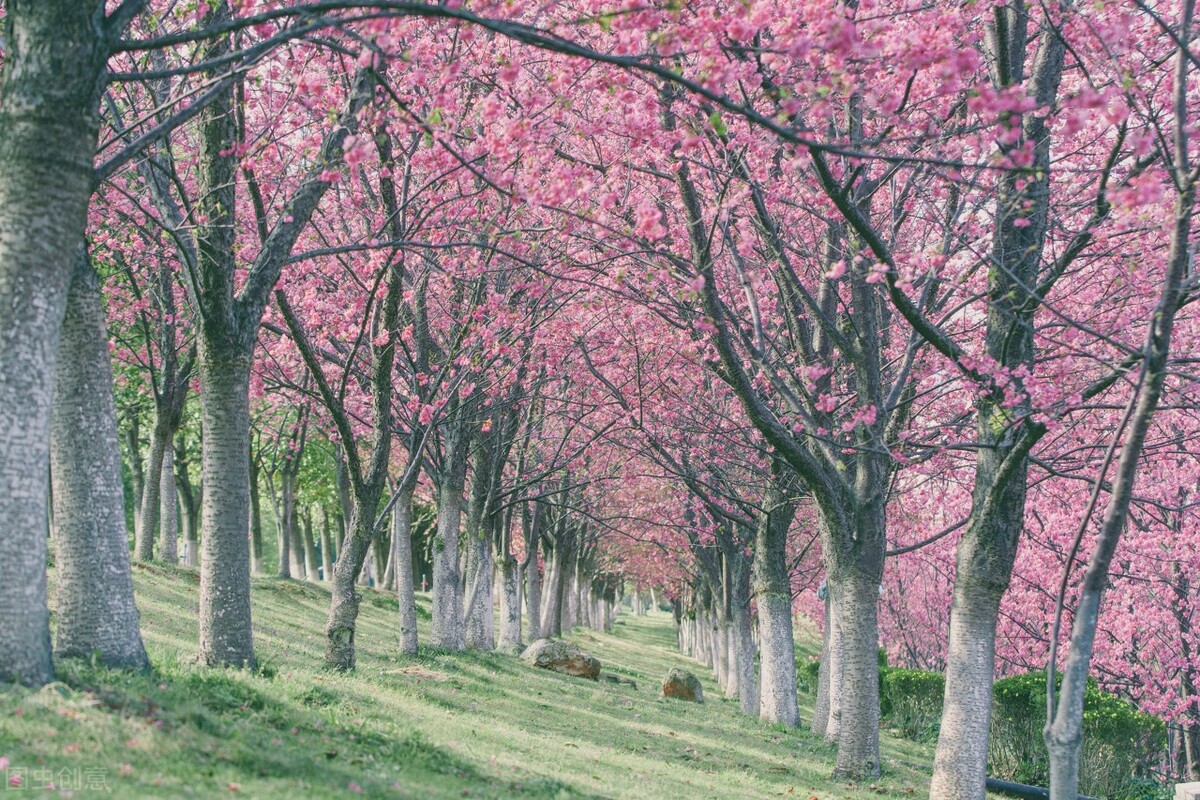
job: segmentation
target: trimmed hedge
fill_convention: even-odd
[[[1085,692],[1084,731],[1080,768],[1080,792],[1113,800],[1144,800],[1158,795],[1163,789],[1153,778],[1166,750],[1166,726],[1159,718],[1138,711],[1132,703],[1100,689],[1090,678]],[[1030,672],[1001,679],[994,684],[989,754],[989,774],[1001,779],[1041,786],[1048,785],[1048,757],[1042,735],[1045,717],[1045,672]],[[880,700],[882,720],[906,737],[918,741],[931,741],[938,735],[945,681],[941,673],[888,667],[881,650],[880,665]],[[797,677],[800,690],[809,694],[817,693],[819,662],[814,660],[798,663]]]
[[[1166,728],[1162,720],[1138,711],[1130,702],[1100,689],[1090,678],[1085,691],[1084,710],[1084,739],[1081,752],[1080,793],[1117,800],[1145,796],[1146,783],[1166,749]],[[989,771],[996,777],[1043,786],[1048,782],[1048,758],[1043,740],[1046,677],[1044,671],[1020,674],[996,681],[993,692],[994,700],[989,751]]]
[[[888,668],[881,673],[880,688],[881,715],[907,738],[918,741],[935,740],[938,732],[944,691],[944,678],[942,673],[900,668]]]

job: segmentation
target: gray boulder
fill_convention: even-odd
[[[521,658],[532,666],[553,671],[575,677],[583,677],[598,681],[601,665],[597,659],[571,644],[559,640],[539,639],[534,642],[522,653]]]
[[[662,686],[662,696],[699,703],[704,703],[702,687],[700,681],[694,674],[679,668],[672,668],[664,679]]]

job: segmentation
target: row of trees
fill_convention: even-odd
[[[1100,604],[1108,585],[1150,587],[1164,642],[1191,642],[1191,563],[1156,540],[1185,541],[1195,485],[1194,379],[1187,358],[1193,336],[1195,121],[1193,3],[912,8],[900,3],[691,5],[335,3],[220,2],[189,9],[127,0],[110,10],[98,3],[9,3],[0,138],[0,525],[0,678],[39,685],[53,675],[45,595],[46,519],[51,516],[60,584],[57,650],[144,666],[126,554],[117,416],[97,271],[103,276],[124,404],[152,409],[124,415],[138,557],[174,560],[176,506],[201,575],[199,656],[208,665],[254,665],[249,574],[262,565],[260,492],[265,483],[280,533],[279,570],[290,570],[290,548],[332,583],[325,658],[332,668],[353,669],[360,579],[371,548],[400,593],[401,650],[416,650],[413,513],[419,498],[437,507],[429,548],[434,646],[516,647],[524,602],[537,633],[604,619],[622,577],[694,605],[724,686],[750,715],[797,725],[792,610],[819,571],[828,584],[820,709],[814,725],[838,745],[838,776],[879,773],[877,649],[881,636],[914,659],[946,667],[946,693],[932,795],[982,798],[997,635],[1005,661],[1051,661],[1067,643],[1062,690],[1047,686],[1054,797],[1075,796],[1084,682],[1095,653],[1114,684],[1142,669],[1178,698],[1170,713],[1195,717],[1192,657],[1096,645]],[[296,496],[321,497],[323,541],[297,521]],[[1113,592],[1135,617],[1148,603],[1141,588]],[[1005,600],[1024,541],[1023,584]],[[1127,528],[1138,547],[1117,550]]]

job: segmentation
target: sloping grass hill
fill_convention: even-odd
[[[328,592],[317,584],[256,578],[253,585],[256,644],[263,667],[257,672],[205,669],[196,665],[198,572],[144,565],[134,570],[143,630],[154,666],[152,674],[130,675],[71,660],[58,664],[59,682],[37,691],[0,689],[0,771],[14,797],[181,798],[593,798],[821,798],[907,797],[927,795],[928,748],[884,735],[885,777],[871,786],[829,783],[835,751],[805,730],[788,730],[741,716],[734,701],[724,699],[704,668],[676,652],[670,615],[620,616],[611,636],[578,630],[569,637],[601,660],[606,672],[634,679],[638,687],[570,678],[528,667],[515,657],[486,653],[453,654],[426,649],[412,659],[396,655],[396,600],[366,589],[360,622],[358,670],[348,675],[330,673],[320,666]],[[703,679],[707,704],[695,705],[658,697],[661,679],[673,665],[692,670]],[[429,598],[421,595],[419,612],[427,620]]]

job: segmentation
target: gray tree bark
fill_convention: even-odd
[[[311,507],[306,507],[303,517],[301,534],[303,538],[305,566],[305,579],[310,582],[319,582],[320,578],[318,570],[319,564],[319,558],[313,535],[312,514]]]
[[[92,0],[51,0],[7,3],[4,70],[0,92],[0,309],[0,453],[0,661],[0,681],[42,685],[53,678],[46,590],[46,527],[48,515],[51,404],[60,330],[78,248],[84,237],[86,210],[91,187],[106,50],[102,37],[114,33],[103,16],[105,4]]]
[[[464,638],[467,649],[493,650],[494,642],[488,635],[489,623],[494,615],[493,598],[493,571],[490,525],[492,521],[488,506],[491,471],[491,450],[485,442],[475,466],[464,536],[466,563],[464,610]]]
[[[163,420],[159,419],[155,423],[151,438],[151,445],[146,464],[147,479],[143,487],[142,502],[135,537],[135,558],[140,561],[151,561],[154,557],[155,539],[158,533],[162,503],[161,499],[162,481],[154,476],[162,476],[165,452],[171,445],[172,431],[168,430]]]
[[[294,483],[289,474],[287,465],[285,465],[280,480],[279,498],[276,504],[277,511],[276,518],[278,561],[277,576],[284,578],[292,578],[295,574],[293,570],[294,528]]]
[[[168,441],[163,453],[160,489],[160,509],[159,518],[160,540],[160,553],[163,562],[173,566],[178,565],[178,544],[179,525],[178,502],[175,483],[174,456],[173,442]]]
[[[189,474],[189,463],[182,445],[176,449],[174,459],[176,464],[177,486],[177,493],[181,500],[184,512],[182,517],[184,540],[184,564],[188,567],[197,567],[199,562],[199,500],[196,496],[197,489],[193,488]]]
[[[399,604],[400,652],[409,655],[416,655],[418,648],[417,616],[416,612],[412,544],[411,538],[413,487],[405,487],[393,511],[393,522],[392,529],[396,584]]]
[[[465,453],[449,465],[438,487],[437,520],[433,549],[432,616],[430,637],[432,645],[450,650],[462,650],[465,646],[465,636],[460,583],[458,552],[466,468]]]
[[[839,606],[838,627],[841,632],[841,664],[840,716],[838,736],[838,756],[834,774],[850,777],[880,774],[879,742],[878,630],[876,617],[878,600],[878,575],[846,575],[840,580],[831,581],[834,605]]]
[[[140,409],[135,405],[129,410],[128,421],[125,434],[126,447],[129,457],[131,480],[134,527],[135,532],[140,529],[141,506],[144,489],[144,467],[141,456],[140,418],[141,414]]]
[[[321,547],[322,567],[322,579],[326,582],[330,581],[332,576],[334,559],[334,548],[329,511],[322,505]]]
[[[524,572],[526,585],[525,598],[525,605],[529,623],[530,638],[534,640],[542,637],[541,597],[542,579],[538,561],[539,537],[535,530],[532,535],[526,537],[526,557],[524,567]]]
[[[126,536],[120,448],[105,322],[99,280],[81,250],[70,289],[59,345],[51,426],[51,452],[56,538],[57,602],[56,652],[61,656],[98,657],[103,665],[144,670],[150,666],[140,634]]]
[[[781,492],[777,490],[768,494],[769,508],[759,518],[754,549],[754,596],[757,603],[761,652],[760,673],[760,719],[795,727],[799,724],[791,586],[787,568],[787,534],[795,514],[795,505]]]
[[[519,649],[522,643],[521,596],[522,577],[520,564],[513,556],[509,555],[500,561],[501,604],[500,609],[501,626],[498,645],[498,649],[509,652]]]
[[[356,583],[359,573],[363,566],[371,539],[370,530],[374,521],[371,517],[372,510],[363,508],[356,502],[352,507],[350,525],[352,533],[346,537],[338,555],[338,560],[334,567],[331,585],[331,604],[326,625],[326,665],[338,670],[346,671],[354,669],[356,662],[356,623],[361,597],[357,590]]]
[[[731,565],[731,579],[732,583],[730,616],[731,658],[731,671],[735,676],[734,687],[742,713],[751,716],[759,716],[759,696],[755,666],[755,647],[752,637],[752,625],[750,607],[750,563],[740,552],[735,560],[739,563]]]
[[[977,798],[986,796],[986,776],[995,655],[994,650],[996,624],[1001,593],[981,591],[968,580],[968,574],[961,572],[955,584],[945,674],[946,684],[931,797]]]
[[[249,492],[249,382],[251,358],[247,350],[230,356],[225,348],[210,344],[208,335],[201,336],[200,360],[201,400],[204,445],[202,449],[202,477],[203,481],[199,645],[200,661],[211,666],[255,666],[250,599]]]
[[[259,469],[258,462],[251,452],[248,467],[249,473],[250,517],[249,523],[250,529],[252,573],[256,575],[261,575],[265,574],[263,550],[263,532],[261,499],[259,481]]]
[[[831,707],[832,662],[831,655],[832,630],[833,624],[827,585],[824,589],[824,613],[823,640],[820,658],[817,695],[815,701],[814,714],[811,726],[813,731],[827,740],[836,739],[836,734],[831,737],[828,732]]]

